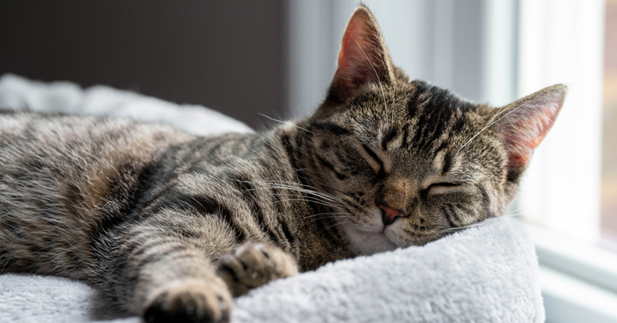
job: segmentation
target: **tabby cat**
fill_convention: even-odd
[[[344,33],[336,71],[325,100],[311,117],[260,134],[228,134],[212,137],[195,137],[161,125],[143,124],[124,119],[47,115],[19,112],[0,114],[0,273],[21,272],[63,276],[88,283],[100,291],[108,301],[129,313],[141,315],[147,322],[228,322],[231,316],[232,298],[270,281],[314,269],[334,260],[425,244],[466,226],[501,215],[515,196],[518,184],[533,152],[552,125],[564,101],[566,87],[554,85],[499,109],[466,101],[447,91],[421,81],[410,81],[404,73],[393,66],[376,20],[366,7],[356,8]]]

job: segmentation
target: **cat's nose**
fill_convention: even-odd
[[[391,224],[399,217],[403,217],[404,213],[400,210],[396,210],[384,204],[379,203],[379,206],[382,210],[382,220],[385,226],[387,226]]]

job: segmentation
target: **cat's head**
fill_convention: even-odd
[[[297,124],[307,130],[304,134],[309,149],[304,149],[304,164],[316,179],[313,184],[333,196],[336,212],[333,216],[355,252],[366,254],[413,245],[421,245],[443,236],[454,229],[467,226],[503,214],[516,193],[520,179],[535,149],[552,125],[564,101],[566,89],[563,85],[552,86],[501,108],[466,101],[448,91],[421,81],[409,81],[403,72],[393,66],[376,20],[367,8],[359,7],[353,14],[345,31],[338,60],[338,69],[333,79],[326,99],[312,117]]]

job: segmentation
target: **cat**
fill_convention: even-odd
[[[521,178],[537,145],[551,128],[565,99],[566,86],[556,84],[498,109],[464,100],[448,91],[421,81],[411,81],[401,70],[393,66],[377,22],[367,7],[359,6],[351,16],[343,36],[337,69],[324,101],[310,117],[261,133],[195,137],[162,125],[140,123],[125,119],[11,112],[0,116],[0,273],[23,272],[62,276],[82,281],[98,289],[105,299],[127,313],[141,315],[146,322],[228,322],[232,314],[232,298],[271,281],[314,269],[332,261],[428,243],[460,229],[502,215],[515,196]]]

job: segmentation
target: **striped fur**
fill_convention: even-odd
[[[124,119],[40,115],[28,113],[0,113],[0,272],[25,272],[62,276],[86,282],[101,291],[108,301],[127,312],[142,315],[148,321],[225,322],[231,317],[232,298],[271,280],[316,268],[334,260],[427,243],[459,229],[501,215],[512,200],[531,153],[552,124],[565,96],[565,86],[553,86],[500,109],[463,100],[446,90],[418,81],[409,81],[403,72],[392,66],[374,17],[362,6],[353,15],[343,41],[338,70],[326,100],[311,117],[259,134],[230,134],[205,138],[194,137],[164,126],[135,123]]]

